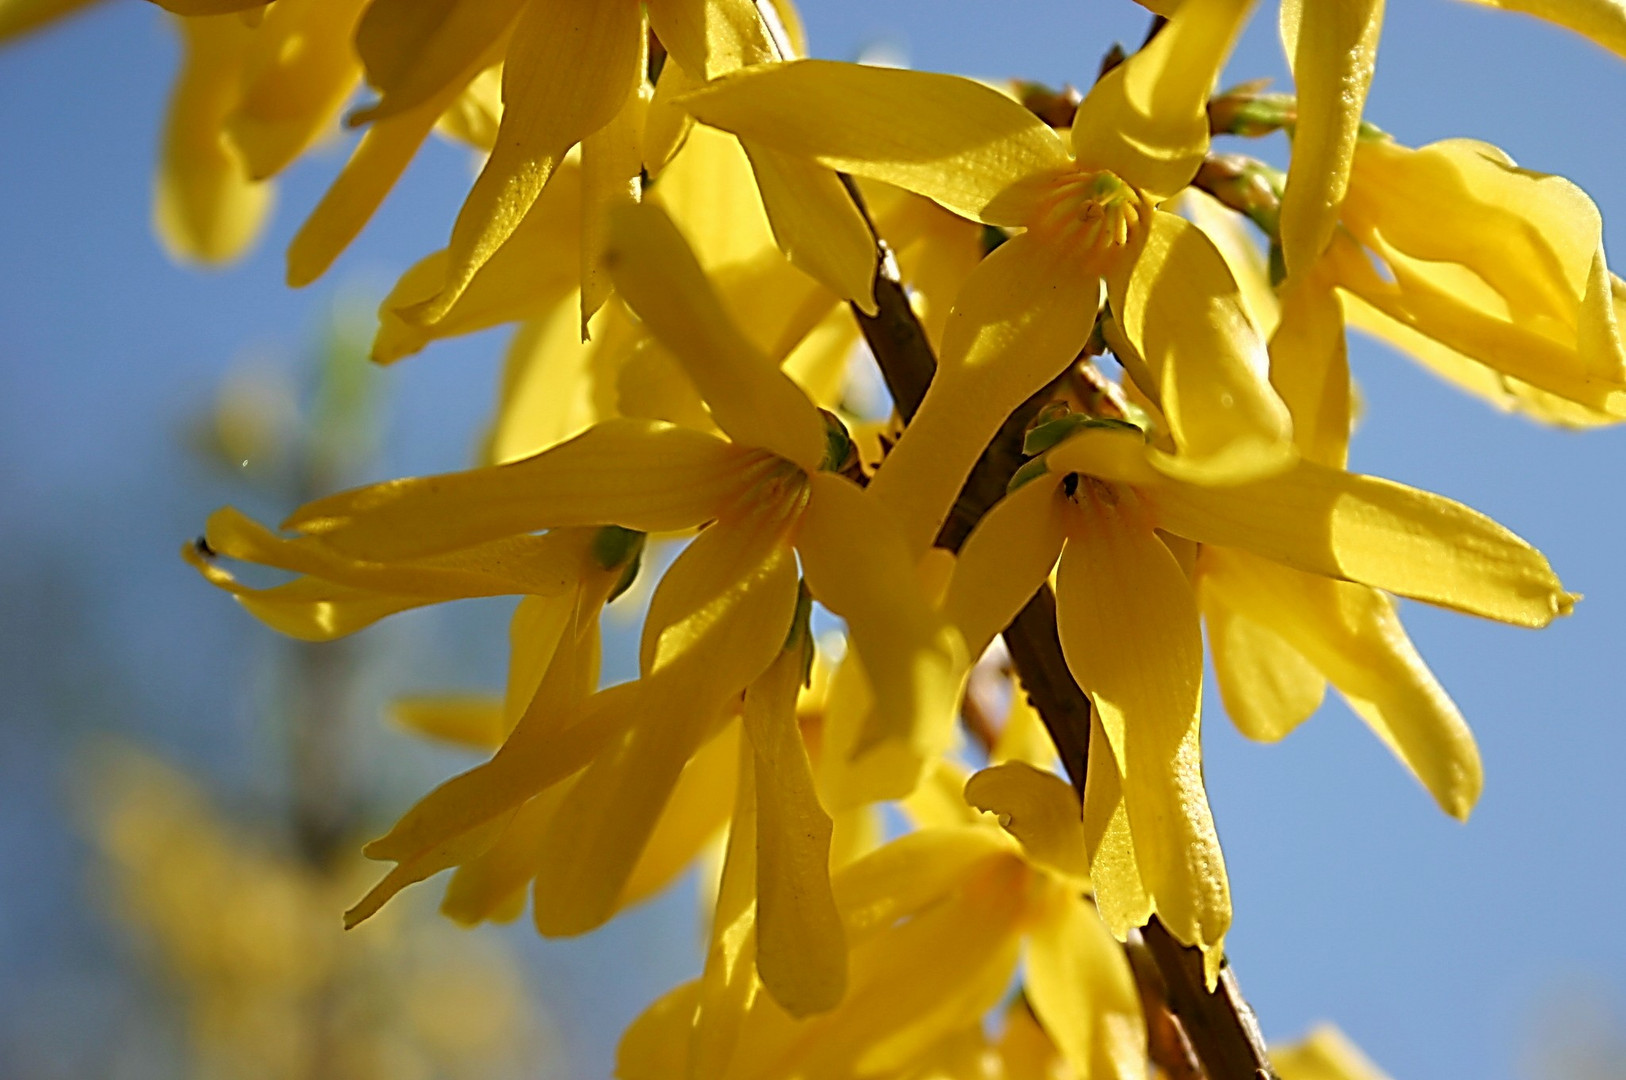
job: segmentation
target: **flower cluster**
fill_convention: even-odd
[[[1220,983],[1232,901],[1203,781],[1199,725],[1205,630],[1225,709],[1247,736],[1275,741],[1314,713],[1330,682],[1451,816],[1466,818],[1482,787],[1472,734],[1401,628],[1394,596],[1535,629],[1569,612],[1575,600],[1532,546],[1459,502],[1346,469],[1353,412],[1345,327],[1371,331],[1495,406],[1576,428],[1626,420],[1625,284],[1605,264],[1600,214],[1580,189],[1467,139],[1406,148],[1362,118],[1383,16],[1381,0],[1281,1],[1294,94],[1215,89],[1251,0],[1158,0],[1153,34],[1079,95],[807,58],[790,0],[158,0],[178,16],[187,53],[170,114],[156,213],[166,243],[190,258],[227,259],[252,240],[268,208],[271,178],[332,127],[360,84],[368,101],[344,118],[365,133],[287,253],[290,282],[312,281],[351,240],[435,127],[487,155],[442,249],[409,269],[382,305],[373,358],[391,363],[448,336],[516,323],[484,465],[327,495],[295,510],[277,533],[225,508],[185,557],[276,630],[311,640],[338,638],[404,609],[474,596],[517,595],[506,694],[489,700],[418,697],[399,709],[409,725],[489,751],[490,759],[427,794],[365,852],[394,865],[346,917],[364,921],[404,887],[450,869],[444,911],[468,923],[530,914],[543,935],[583,934],[663,887],[717,842],[723,846],[704,971],[650,1006],[623,1038],[619,1075],[741,1078],[964,1075],[1138,1077],[1182,1048],[1213,1078],[1236,1073],[1182,1033],[1194,1020],[1143,964],[1154,933],[1197,949],[1210,992]],[[600,613],[627,589],[647,598],[635,680],[600,681]],[[1276,1056],[1282,1077],[1377,1075],[1335,1033]],[[1618,3],[1495,3],[1554,19],[1618,49],[1626,39]],[[1286,173],[1213,143],[1283,131],[1292,141]],[[239,583],[223,558],[295,574],[270,589]],[[894,400],[877,411],[855,390],[874,366]],[[655,548],[674,555],[651,589],[635,589]]]

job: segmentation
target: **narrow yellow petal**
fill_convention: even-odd
[[[192,542],[182,547],[181,556],[212,584],[232,594],[254,616],[278,632],[305,641],[329,641],[353,633],[397,612],[435,602],[431,597],[389,593],[343,585],[320,578],[305,577],[263,590],[242,585],[228,571],[208,560]]]
[[[541,831],[556,812],[570,781],[565,781],[528,800],[508,820],[499,838],[478,855],[460,864],[449,881],[441,906],[441,913],[464,926],[474,926],[486,921],[506,921],[505,916],[516,907],[523,912],[525,890],[538,871],[535,850]]]
[[[240,99],[225,125],[226,133],[243,156],[250,177],[263,180],[281,171],[319,138],[330,133],[342,107],[360,78],[360,69],[349,43],[364,6],[363,0],[283,0],[269,7],[256,33],[245,67]]]
[[[721,428],[740,445],[765,448],[811,471],[819,468],[826,452],[825,422],[802,390],[749,343],[728,317],[690,249],[663,210],[653,205],[625,206],[614,216],[609,257],[611,273],[624,299],[690,374]]]
[[[1347,187],[1364,105],[1375,63],[1384,9],[1383,0],[1360,0],[1329,5],[1290,0],[1283,4],[1282,20],[1296,24],[1295,49],[1291,59],[1297,95],[1297,112],[1289,170],[1281,204],[1280,231],[1284,261],[1289,276],[1307,272],[1330,240]]]
[[[651,27],[677,63],[699,80],[712,79],[740,67],[764,63],[778,58],[773,41],[754,0],[651,0],[648,5]]]
[[[831,820],[816,797],[811,768],[796,721],[795,704],[802,677],[803,649],[786,649],[746,692],[743,717],[754,755],[757,784],[757,967],[767,991],[794,1017],[829,1011],[841,1001],[847,982],[847,941],[830,885]]]
[[[736,742],[737,791],[712,915],[710,935],[702,973],[698,982],[692,1029],[686,1034],[688,1069],[684,1075],[696,1079],[724,1074],[732,1057],[755,990],[756,927],[755,890],[757,879],[757,780],[752,752],[746,743]]]
[[[365,68],[368,84],[381,95],[378,103],[351,116],[351,124],[378,123],[444,95],[448,88],[466,82],[468,70],[504,37],[525,3],[521,0],[372,0],[355,33],[354,48]]]
[[[637,204],[641,197],[642,139],[651,90],[647,82],[640,81],[613,119],[581,141],[582,176],[580,226],[581,333],[586,338],[589,321],[614,290],[606,263],[611,216],[622,207]],[[513,244],[512,237],[492,261]]]
[[[395,699],[389,706],[388,715],[397,724],[417,734],[461,747],[492,752],[500,746],[508,731],[501,698],[491,695],[459,694],[443,695],[416,695]]]
[[[1004,629],[1051,574],[1065,539],[1064,499],[1055,480],[1038,480],[1021,487],[1001,500],[982,518],[962,548],[943,605],[944,614],[963,634],[969,656],[980,657],[996,635]]]
[[[641,153],[645,168],[652,178],[662,177],[667,167],[692,134],[695,127],[693,116],[675,101],[703,84],[703,79],[691,76],[676,62],[662,65],[648,109]]]
[[[974,774],[964,786],[964,800],[983,812],[997,815],[1002,827],[1020,841],[1029,860],[1060,876],[1087,885],[1089,877],[1080,796],[1069,783],[1054,774],[1018,761],[988,767]]]
[[[617,367],[621,358],[634,359],[635,342],[643,336],[623,305],[610,305],[593,320],[591,341],[581,340],[578,299],[572,292],[558,299],[545,315],[522,324],[510,342],[505,357],[496,413],[487,447],[487,462],[500,465],[532,456],[579,435],[592,426],[617,415],[676,421],[682,426],[701,427],[705,425],[684,424],[675,416],[659,416],[627,407],[616,399]]]
[[[1143,1080],[1146,1075],[1146,1033],[1139,992],[1124,949],[1115,941],[1088,899],[1058,888],[1052,896],[1045,915],[1030,932],[1025,952],[1024,991],[1037,1017],[1077,1076],[1100,1080]]]
[[[775,242],[756,190],[756,179],[749,159],[734,135],[701,126],[690,134],[680,150],[661,171],[658,183],[652,186],[648,198],[663,207],[682,232],[702,267],[710,274],[725,266],[744,262],[772,249]]]
[[[1101,78],[1081,102],[1071,132],[1073,155],[1082,167],[1109,170],[1125,181],[1160,200],[1172,197],[1190,182],[1208,149],[1209,136],[1206,106],[1216,80],[1253,5],[1251,0],[1185,0],[1165,27],[1141,50]]]
[[[954,212],[992,224],[1023,225],[1037,189],[1029,186],[1068,169],[1071,163],[1060,137],[1018,103],[981,84],[953,76],[814,60],[767,66],[724,77],[685,98],[682,103],[703,122],[790,154],[812,158],[832,169],[891,183],[934,199]]]
[[[506,55],[503,80],[504,112],[496,146],[459,213],[448,247],[451,254],[446,281],[437,296],[414,309],[412,317],[427,324],[442,318],[479,269],[514,232],[571,146],[611,121],[644,77],[639,64],[646,39],[639,5],[588,0],[548,0],[527,5],[514,29]]]
[[[1247,737],[1268,743],[1281,739],[1316,712],[1324,699],[1326,679],[1292,643],[1268,626],[1247,616],[1251,608],[1232,606],[1205,559],[1199,592],[1218,688],[1227,713]]]
[[[1098,710],[1092,710],[1090,748],[1083,811],[1085,841],[1097,907],[1102,920],[1116,937],[1123,941],[1132,929],[1146,924],[1156,908],[1139,870],[1125,799],[1121,770],[1108,739]]]
[[[1388,1075],[1367,1058],[1363,1052],[1334,1026],[1325,1024],[1316,1027],[1307,1038],[1296,1044],[1272,1048],[1270,1053],[1271,1065],[1283,1080],[1389,1080]]]
[[[274,189],[251,179],[241,154],[222,135],[222,126],[238,103],[254,32],[239,16],[231,14],[179,20],[185,57],[169,103],[155,193],[154,220],[159,237],[173,258],[223,263],[242,254],[257,239],[270,213]]]
[[[912,556],[897,526],[873,496],[842,477],[824,472],[810,478],[811,496],[795,540],[812,597],[847,621],[852,646],[868,677],[874,704],[854,752],[860,756],[882,742],[899,742],[917,756],[921,764],[945,750],[952,740],[958,697],[969,663],[960,633],[933,610],[919,584]]]
[[[284,527],[322,538],[332,548],[355,557],[384,560],[415,557],[453,550],[487,539],[564,525],[613,524],[644,532],[680,531],[713,518],[757,478],[750,467],[762,461],[761,453],[741,449],[712,436],[658,422],[622,419],[607,421],[546,452],[514,463],[437,476],[390,481],[317,500],[291,514]]]
[[[1235,483],[1280,471],[1294,460],[1289,412],[1265,379],[1268,362],[1264,345],[1249,319],[1238,288],[1217,248],[1200,229],[1174,214],[1155,212],[1138,255],[1110,270],[1107,281],[1114,317],[1156,383],[1143,388],[1165,415],[1178,453],[1151,452],[1152,464],[1172,476],[1204,483]]]
[[[911,549],[922,553],[931,545],[978,457],[1012,411],[1066,369],[1087,342],[1100,304],[1100,280],[1081,267],[1072,253],[1022,234],[1001,245],[972,272],[948,317],[940,366],[917,413],[875,477],[870,491],[899,515]]]
[[[1285,284],[1280,323],[1270,341],[1270,381],[1292,415],[1293,440],[1305,458],[1336,469],[1345,467],[1353,417],[1345,331],[1340,303],[1330,284],[1314,268]]]
[[[1567,28],[1622,56],[1626,56],[1626,4],[1619,0],[1471,0],[1484,5],[1531,15]]]
[[[743,144],[753,166],[763,202],[777,242],[794,263],[841,298],[854,301],[868,315],[876,312],[873,288],[877,258],[875,237],[835,172],[802,158],[747,140]]]
[[[1210,948],[1221,942],[1232,915],[1226,873],[1203,786],[1200,755],[1202,648],[1198,614],[1192,587],[1172,555],[1157,538],[1128,488],[1081,484],[1080,501],[1057,576],[1058,629],[1067,664],[1095,706],[1122,775],[1124,803],[1138,867],[1157,912],[1177,938]]]
[[[1482,766],[1471,734],[1460,713],[1419,656],[1402,627],[1391,600],[1373,588],[1312,577],[1236,551],[1206,546],[1201,557],[1203,589],[1233,610],[1288,642],[1346,696],[1354,709],[1432,793],[1444,811],[1465,820],[1482,787]]]
[[[683,769],[645,849],[626,884],[618,905],[628,907],[665,889],[694,863],[702,850],[727,823],[734,805],[739,774],[740,726],[729,723],[694,755]]]
[[[1244,215],[1227,207],[1212,196],[1196,188],[1187,187],[1172,207],[1203,231],[1220,252],[1239,288],[1244,308],[1251,322],[1267,339],[1274,333],[1279,317],[1279,305],[1275,290],[1270,281],[1267,257],[1260,245],[1258,232]]]
[[[610,918],[682,769],[737,696],[769,666],[787,636],[797,602],[796,563],[783,539],[783,522],[765,513],[751,519],[720,522],[700,535],[672,565],[652,602],[649,622],[657,624],[654,658],[638,685],[644,686],[642,714],[587,767],[541,842],[541,861],[549,867],[549,887],[534,897],[537,928],[549,936],[582,933]]]
[[[402,314],[435,294],[443,283],[450,255],[443,249],[419,261],[403,275],[379,307],[379,328],[370,353],[374,361],[388,363],[417,352],[431,341],[474,332],[499,324],[539,317],[578,285],[581,254],[583,181],[582,170],[568,163],[561,167],[509,240],[472,278],[467,288],[439,321],[424,327]]]

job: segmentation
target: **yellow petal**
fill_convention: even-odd
[[[217,263],[238,257],[256,240],[268,217],[274,195],[272,187],[251,179],[243,156],[222,135],[222,126],[237,104],[255,32],[236,15],[180,20],[184,59],[169,104],[155,193],[154,218],[157,234],[173,258]]]
[[[1203,588],[1218,600],[1291,645],[1347,696],[1353,708],[1428,788],[1445,811],[1465,820],[1482,786],[1482,769],[1472,736],[1458,710],[1416,652],[1387,596],[1363,586],[1311,577],[1235,551],[1207,546],[1202,552]]]
[[[734,804],[739,773],[740,727],[730,723],[696,753],[684,768],[640,858],[628,880],[618,905],[628,907],[661,891],[694,864],[703,849],[727,823]]]
[[[498,748],[507,733],[502,699],[491,695],[454,694],[450,695],[415,695],[397,699],[389,705],[389,715],[395,723],[417,734],[465,748],[492,751]]]
[[[978,457],[1012,411],[1066,369],[1087,342],[1099,305],[1100,281],[1082,268],[1073,253],[1023,234],[1000,246],[972,271],[949,316],[939,368],[917,413],[883,463],[871,486],[872,494],[897,512],[912,550],[924,552],[936,536]]]
[[[1166,547],[1156,537],[1129,489],[1080,485],[1080,501],[1057,575],[1058,630],[1069,668],[1094,704],[1122,775],[1125,810],[1140,875],[1160,917],[1180,940],[1212,948],[1223,939],[1231,914],[1227,879],[1202,780],[1200,738],[1202,649],[1197,607],[1191,585]]]
[[[1306,1039],[1294,1045],[1272,1048],[1270,1053],[1271,1065],[1283,1080],[1389,1080],[1388,1075],[1371,1062],[1342,1032],[1332,1025],[1324,1024],[1315,1028]]]
[[[451,253],[446,280],[438,296],[414,309],[413,317],[428,324],[442,318],[482,264],[508,239],[533,204],[570,147],[612,120],[629,94],[641,85],[645,35],[641,10],[637,5],[589,0],[546,0],[527,4],[514,29],[506,55],[503,80],[504,113],[495,148],[460,211],[447,249]]]
[[[876,312],[873,287],[877,257],[875,236],[835,173],[812,162],[748,140],[743,144],[754,169],[764,205],[777,242],[791,261],[843,299],[851,300],[869,315]]]
[[[500,836],[489,848],[458,866],[447,886],[441,906],[441,913],[462,925],[471,927],[485,921],[505,921],[504,916],[516,907],[522,912],[525,891],[538,870],[534,851],[541,831],[557,811],[570,782],[566,781],[550,788],[526,802],[508,820]]]
[[[763,63],[776,59],[774,44],[753,0],[652,0],[648,5],[651,27],[675,61],[698,79],[711,79],[740,67]]]
[[[492,538],[563,525],[614,524],[644,532],[680,531],[713,518],[757,478],[750,467],[763,459],[760,452],[747,451],[708,435],[658,422],[624,419],[607,421],[542,454],[513,463],[438,476],[396,480],[316,500],[292,514],[284,527],[322,538],[332,549],[361,558],[388,560],[444,552]]]
[[[720,427],[741,445],[763,447],[811,471],[819,468],[825,455],[825,425],[816,408],[790,379],[747,341],[722,308],[690,249],[664,212],[653,205],[624,207],[614,216],[609,259],[613,278],[628,304],[681,363],[702,393]]]
[[[282,0],[270,7],[257,30],[244,72],[240,99],[225,124],[227,135],[242,153],[251,178],[264,179],[280,171],[319,138],[331,131],[340,110],[359,80],[360,70],[349,43],[364,5],[360,0]]]
[[[812,772],[795,717],[795,704],[802,677],[804,653],[800,647],[786,649],[746,692],[743,717],[754,755],[757,784],[757,967],[765,987],[791,1016],[805,1016],[834,1009],[845,993],[847,974],[847,940],[830,886],[831,820],[815,795]]]
[[[376,123],[414,108],[467,81],[467,70],[505,36],[524,4],[520,0],[372,0],[355,33],[355,50],[366,70],[367,82],[380,94],[380,102],[351,116],[351,124]]]
[[[952,738],[958,697],[968,664],[963,639],[930,606],[918,582],[913,559],[896,525],[874,498],[843,477],[826,473],[810,477],[811,496],[795,541],[809,589],[815,599],[847,621],[852,646],[868,676],[874,704],[854,752],[858,757],[883,742],[898,741],[925,762],[947,748]]]
[[[265,590],[241,585],[229,572],[206,559],[192,542],[182,547],[181,556],[212,584],[230,593],[257,618],[276,631],[305,641],[328,641],[351,634],[391,614],[435,602],[431,597],[386,593],[337,584],[324,579],[304,577]]]
[[[272,0],[152,0],[159,6],[179,16],[205,16],[244,11],[255,8],[268,6]]]
[[[756,989],[754,975],[756,912],[753,903],[757,878],[757,784],[753,756],[748,745],[737,744],[737,794],[711,918],[711,930],[688,1042],[689,1077],[721,1075],[732,1058],[743,1021]]]
[[[1297,29],[1292,64],[1297,94],[1297,111],[1289,169],[1281,204],[1280,231],[1284,262],[1289,275],[1307,272],[1330,240],[1348,184],[1363,108],[1375,63],[1384,7],[1383,0],[1355,0],[1349,3],[1321,4],[1292,0],[1283,4],[1282,21],[1292,20]]]
[[[418,352],[431,341],[474,332],[503,323],[539,317],[578,285],[581,256],[583,179],[582,170],[568,164],[561,167],[509,240],[472,278],[468,287],[440,320],[425,327],[402,314],[435,294],[443,283],[450,257],[445,248],[419,261],[402,276],[379,307],[379,328],[371,352],[372,359],[384,364]]]
[[[582,180],[580,227],[581,333],[586,338],[589,321],[613,291],[606,259],[610,236],[610,217],[621,207],[637,204],[642,194],[641,168],[643,129],[651,92],[648,82],[640,82],[611,121],[581,140]],[[512,237],[492,260],[513,244]]]
[[[648,197],[667,211],[708,274],[726,266],[744,262],[772,249],[774,242],[767,218],[761,208],[751,163],[736,138],[726,133],[702,126],[691,133],[680,152],[663,168]]]
[[[1133,186],[1161,200],[1177,194],[1195,174],[1207,150],[1209,139],[1206,105],[1217,78],[1252,7],[1252,0],[1186,0],[1147,46],[1099,79],[1080,105],[1071,132],[1073,155],[1085,168],[1109,170]]]
[[[1025,952],[1024,991],[1036,1015],[1077,1076],[1101,1080],[1142,1080],[1147,1075],[1145,1026],[1139,992],[1124,949],[1113,939],[1089,900],[1062,890],[1055,890],[1045,915],[1030,932]]]
[[[1279,302],[1270,280],[1267,258],[1258,241],[1258,232],[1242,214],[1227,207],[1212,196],[1196,188],[1188,188],[1178,198],[1176,210],[1204,232],[1220,252],[1239,288],[1244,308],[1251,322],[1267,339],[1274,333],[1279,317]]]
[[[1234,483],[1280,471],[1294,460],[1289,413],[1265,378],[1268,363],[1263,343],[1249,320],[1238,288],[1217,248],[1200,229],[1171,213],[1155,212],[1137,258],[1122,261],[1107,274],[1114,317],[1136,352],[1143,358],[1155,386],[1142,387],[1162,409],[1178,453],[1152,452],[1153,465],[1172,476],[1203,483]]]
[[[1090,748],[1084,797],[1083,820],[1090,873],[1099,915],[1114,935],[1123,941],[1130,930],[1146,924],[1156,908],[1139,870],[1126,804],[1121,770],[1108,739],[1098,710],[1091,710]]]
[[[1626,4],[1619,0],[1472,0],[1487,6],[1533,15],[1569,29],[1622,56],[1626,56]]]
[[[1088,872],[1080,796],[1068,782],[1053,774],[1021,762],[1009,762],[977,771],[964,786],[964,800],[983,812],[997,815],[1002,827],[1021,842],[1028,859],[1052,872],[1087,886]]]
[[[651,177],[662,177],[668,165],[691,136],[694,128],[694,119],[676,100],[703,84],[703,80],[689,75],[680,65],[674,62],[661,67],[648,110],[641,153],[645,168]]]
[[[1035,178],[1047,178],[1070,168],[1070,159],[1056,134],[1021,105],[984,85],[953,76],[812,60],[766,66],[722,78],[685,98],[682,103],[702,121],[790,154],[812,158],[832,169],[891,183],[934,199],[954,212],[992,224],[1021,225],[1033,203]]]
[[[962,547],[942,608],[947,619],[962,631],[969,656],[979,657],[1049,577],[1065,540],[1063,508],[1065,504],[1058,484],[1041,480],[1026,484],[999,501],[980,521]]]
[[[1340,303],[1332,288],[1314,269],[1285,284],[1280,323],[1270,342],[1270,379],[1292,416],[1294,442],[1306,459],[1334,468],[1344,468],[1353,418],[1346,340]]]
[[[581,341],[578,300],[574,294],[565,294],[545,316],[523,323],[508,346],[487,455],[490,463],[501,464],[524,459],[559,444],[616,415],[680,421],[676,415],[663,416],[627,407],[616,395],[617,375],[624,375],[643,336],[623,305],[610,305],[593,320],[591,341]]]
[[[1252,608],[1232,606],[1205,559],[1199,592],[1218,688],[1227,713],[1246,737],[1270,743],[1281,739],[1316,712],[1324,699],[1326,679],[1291,643],[1270,627],[1248,616]]]
[[[644,711],[584,772],[541,841],[541,861],[549,867],[549,887],[534,898],[537,927],[548,936],[582,933],[604,922],[613,912],[682,769],[735,697],[769,665],[785,640],[797,602],[795,561],[783,537],[784,522],[777,515],[765,513],[716,524],[693,541],[668,571],[652,602],[645,638],[657,638],[652,660],[639,684],[644,687]]]

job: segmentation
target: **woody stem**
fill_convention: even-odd
[[[1255,1015],[1242,997],[1228,963],[1213,993],[1205,987],[1201,951],[1176,940],[1155,916],[1142,933],[1164,983],[1169,1007],[1182,1025],[1210,1080],[1271,1080],[1273,1076]],[[1091,705],[1066,665],[1059,640],[1054,592],[1045,582],[1002,633],[1021,682],[1049,732],[1076,791],[1082,799],[1088,764]],[[878,363],[901,419],[907,423],[918,409],[937,366],[933,350],[903,288],[895,262],[883,239],[876,237],[879,257],[875,288],[878,311],[871,317],[852,304],[854,316]],[[1022,439],[1032,418],[1052,392],[1048,386],[1015,410],[979,458],[938,536],[936,545],[957,551],[979,521],[1003,495],[1012,476],[1023,462]],[[843,177],[855,202],[868,221],[867,209],[853,182]]]

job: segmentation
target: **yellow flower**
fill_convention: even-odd
[[[1273,1048],[1270,1053],[1271,1064],[1283,1080],[1388,1080],[1387,1075],[1367,1058],[1341,1031],[1329,1024],[1318,1025],[1305,1039],[1297,1043]]]
[[[835,1010],[797,1021],[755,988],[748,961],[755,947],[751,912],[719,905],[716,925],[725,929],[733,968],[709,962],[704,975],[659,999],[627,1030],[618,1053],[617,1074],[629,1080],[684,1075],[750,1080],[788,1075],[911,1075],[946,1052],[1004,998],[1020,962],[1026,1000],[1052,1049],[1033,1055],[1071,1068],[1078,1077],[1144,1078],[1145,1034],[1138,993],[1126,959],[1084,894],[1083,843],[1074,794],[1064,781],[1027,765],[1006,764],[976,775],[966,787],[965,799],[1000,814],[1011,836],[967,811],[963,801],[941,821],[900,838],[842,869],[834,876],[834,895],[851,951],[849,992]],[[750,841],[730,835],[730,861]]]
[[[944,75],[808,61],[728,75],[683,100],[700,120],[834,168],[904,187],[984,224],[1023,230],[982,262],[966,282],[944,331],[940,364],[925,401],[873,484],[875,496],[899,508],[914,549],[925,551],[981,449],[1013,409],[1073,362],[1092,331],[1103,288],[1133,350],[1142,390],[1163,406],[1178,453],[1157,456],[1158,467],[1177,475],[1231,483],[1284,468],[1292,459],[1287,412],[1263,380],[1264,349],[1241,307],[1234,282],[1213,245],[1186,221],[1156,208],[1191,180],[1208,146],[1206,103],[1213,81],[1251,5],[1243,0],[1197,0],[1185,4],[1148,46],[1099,81],[1079,108],[1069,144],[1016,102],[980,84]]]
[[[988,643],[1056,566],[1058,625],[1068,665],[1096,707],[1084,810],[1098,901],[1109,926],[1122,935],[1157,912],[1180,939],[1206,947],[1212,965],[1231,914],[1223,864],[1203,790],[1198,736],[1202,661],[1197,598],[1167,535],[1203,545],[1208,564],[1244,575],[1252,563],[1232,562],[1233,550],[1268,562],[1266,584],[1288,590],[1281,613],[1268,623],[1279,633],[1345,633],[1326,647],[1295,637],[1293,645],[1352,681],[1349,639],[1384,623],[1380,611],[1348,630],[1315,608],[1317,593],[1298,595],[1269,576],[1289,569],[1339,582],[1354,582],[1517,625],[1542,626],[1574,604],[1540,554],[1501,527],[1457,503],[1392,483],[1301,460],[1284,473],[1220,489],[1171,477],[1154,467],[1141,433],[1125,424],[1067,420],[1036,431],[1033,449],[1075,426],[1012,493],[991,511],[965,544],[943,606],[974,652]],[[1449,808],[1478,793],[1478,765],[1470,741],[1448,740],[1443,753],[1396,723],[1394,735]],[[1253,577],[1209,579],[1213,589],[1238,580],[1245,611],[1260,612],[1276,601]],[[1408,655],[1391,641],[1374,679],[1393,674]],[[1349,684],[1353,696],[1383,699],[1370,675]]]

